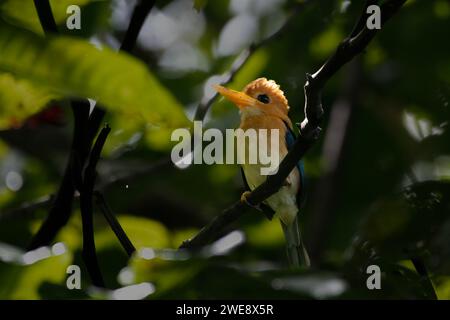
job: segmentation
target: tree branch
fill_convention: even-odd
[[[146,18],[152,9],[156,1],[157,0],[139,0],[134,9],[132,15],[130,22],[119,50],[130,53],[134,47],[136,43],[139,33]]]
[[[96,167],[103,147],[107,137],[111,129],[106,125],[101,131],[92,149],[88,164],[85,170],[80,193],[80,206],[82,219],[83,243],[82,256],[93,284],[100,287],[104,287],[104,282],[100,270],[97,259],[94,236],[93,221],[93,205],[92,201],[93,197],[93,193],[96,177]]]
[[[319,127],[324,112],[321,100],[321,93],[323,88],[327,82],[341,67],[351,60],[357,55],[362,52],[377,33],[377,29],[370,30],[365,26],[354,36],[350,36],[342,41],[328,60],[312,75],[307,73],[307,81],[304,87],[305,103],[304,112],[306,116],[300,126],[300,134],[293,146],[279,166],[278,172],[274,175],[268,177],[265,182],[252,191],[247,198],[247,202],[251,206],[257,205],[279,190],[286,178],[293,169],[317,139],[321,129]],[[195,236],[191,239],[184,242],[181,247],[192,249],[206,245],[212,239],[216,238],[217,234],[240,217],[246,212],[246,204],[238,201],[213,220],[211,223],[206,226]],[[383,26],[400,8],[407,0],[388,0],[381,6],[382,24]],[[366,16],[366,8],[365,6],[361,16]]]
[[[434,289],[433,284],[431,280],[426,267],[421,257],[416,256],[416,257],[411,258],[411,262],[412,262],[418,274],[420,275],[422,284],[426,289],[426,298],[432,300],[437,300],[438,298]]]
[[[50,0],[34,0],[35,7],[37,11],[40,22],[44,32],[47,35],[52,33],[56,33],[58,32],[56,23],[52,13],[51,7],[49,1]]]
[[[54,200],[54,194],[50,195],[47,195],[36,200],[29,202],[25,202],[20,206],[0,213],[0,221],[9,219],[15,217],[20,217],[25,216],[34,212],[39,209],[43,208],[47,208],[49,204]]]
[[[88,129],[89,103],[86,101],[72,101],[71,105],[74,116],[74,130],[70,156],[66,167],[65,172],[56,196],[49,199],[52,203],[48,216],[32,239],[28,246],[28,250],[32,250],[42,246],[47,245],[52,241],[59,231],[68,221],[71,215],[75,190],[80,183],[79,178],[81,175],[81,169],[84,164],[90,148],[94,135],[87,141]],[[97,131],[98,126],[94,129],[92,127],[92,131]]]
[[[368,19],[367,8],[371,5],[378,5],[379,0],[366,0],[365,5],[364,4],[362,15],[361,13],[360,17],[353,28],[352,32],[350,33],[350,37],[354,37],[355,36],[365,27],[367,19]]]
[[[28,247],[29,250],[35,249],[41,246],[48,245],[54,238],[60,229],[67,223],[71,216],[74,194],[81,175],[81,170],[89,153],[90,146],[94,138],[105,112],[99,112],[93,113],[93,121],[89,121],[89,113],[90,107],[87,100],[83,101],[77,100],[71,102],[71,106],[74,116],[74,130],[70,155],[63,178],[48,215],[38,231],[33,237]],[[34,0],[35,7],[42,27],[46,35],[58,33],[56,23],[48,0]]]
[[[119,240],[122,246],[130,257],[136,250],[132,243],[124,231],[114,214],[108,205],[104,197],[101,192],[95,190],[94,194],[96,202],[112,229],[116,236]]]

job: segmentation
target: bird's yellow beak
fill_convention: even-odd
[[[240,109],[247,107],[255,106],[258,105],[258,100],[253,98],[242,92],[237,91],[230,89],[224,87],[219,85],[214,85],[214,87],[219,94],[220,94],[232,102]]]

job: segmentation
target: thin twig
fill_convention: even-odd
[[[122,246],[130,258],[136,250],[134,246],[128,237],[123,229],[112,211],[108,205],[104,197],[100,191],[94,191],[94,195],[97,204],[100,209],[107,220],[111,228],[120,242]]]
[[[364,25],[363,29],[354,36],[347,38],[340,43],[335,51],[327,61],[312,75],[307,73],[307,81],[304,87],[305,101],[305,118],[300,126],[300,135],[297,139],[292,148],[281,162],[277,173],[267,178],[265,182],[252,191],[247,197],[247,203],[254,207],[279,190],[286,178],[308,150],[317,139],[321,129],[319,127],[324,112],[321,100],[321,92],[328,80],[344,65],[351,60],[357,55],[363,51],[379,30],[375,29],[371,30]],[[238,201],[220,215],[191,239],[184,242],[181,247],[193,249],[206,245],[212,239],[216,238],[217,234],[245,213],[246,204]],[[383,26],[400,8],[407,0],[388,0],[381,6],[382,24]],[[361,14],[366,16],[366,6]]]
[[[54,195],[47,195],[45,196],[33,201],[24,203],[19,207],[8,210],[0,213],[0,220],[6,220],[12,218],[17,218],[25,215],[32,214],[37,210],[43,208],[47,208],[49,204],[54,201]]]
[[[87,128],[87,138],[89,142],[90,140],[89,149],[91,146],[92,142],[97,134],[103,119],[106,113],[106,111],[102,108],[97,105],[96,105],[89,117]]]
[[[103,147],[107,137],[111,129],[106,125],[101,131],[92,149],[88,164],[85,170],[80,195],[80,205],[82,220],[83,242],[82,256],[93,284],[100,287],[104,287],[104,282],[98,263],[94,238],[93,219],[93,193],[96,177],[96,167]]]
[[[412,262],[417,272],[421,277],[421,281],[426,288],[427,290],[430,294],[431,295],[426,297],[432,300],[437,300],[437,296],[434,287],[422,258],[416,256],[416,257],[411,258],[411,262]]]
[[[135,45],[140,31],[145,20],[148,15],[152,9],[156,1],[154,0],[139,0],[137,4],[135,5],[130,22],[120,48],[121,51],[127,52],[131,52]]]

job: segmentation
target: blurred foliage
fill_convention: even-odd
[[[194,8],[199,11],[205,7],[208,2],[208,0],[194,0]]]
[[[5,129],[21,123],[31,115],[43,109],[51,100],[56,98],[58,96],[45,89],[40,88],[36,85],[31,84],[25,80],[19,80],[10,74],[6,73],[0,73],[0,105],[2,116],[0,120],[0,129]]]
[[[65,29],[67,1],[50,0],[61,35],[44,37],[31,1],[2,0],[0,8],[0,299],[116,298],[126,296],[154,299],[188,298],[423,299],[433,298],[433,288],[411,261],[419,259],[427,269],[438,299],[450,299],[450,140],[448,127],[450,108],[450,6],[447,0],[410,1],[380,32],[353,66],[346,66],[328,83],[322,96],[326,112],[323,137],[305,157],[309,196],[301,213],[302,229],[308,246],[317,248],[315,266],[310,270],[287,270],[283,236],[278,221],[267,221],[263,215],[252,211],[234,226],[240,232],[229,250],[220,251],[220,242],[192,255],[174,250],[241,195],[243,186],[237,165],[197,165],[180,171],[169,166],[151,167],[171,152],[170,129],[189,126],[195,109],[204,94],[211,94],[211,84],[219,81],[241,51],[277,29],[285,21],[287,12],[303,1],[291,0],[158,0],[142,31],[132,56],[112,51],[123,37],[132,9],[130,1],[69,1],[82,7],[82,30]],[[54,245],[39,252],[41,260],[29,262],[30,254],[23,251],[48,212],[48,204],[28,206],[56,191],[69,155],[73,121],[67,101],[72,97],[97,99],[107,110],[105,120],[112,127],[98,167],[98,186],[138,251],[129,259],[100,212],[95,212],[95,236],[100,266],[109,290],[92,289],[81,256],[81,220],[77,202],[70,222],[60,231]],[[238,90],[257,77],[264,76],[278,81],[288,98],[293,122],[302,121],[304,73],[315,71],[351,29],[361,10],[361,1],[319,0],[306,2],[283,34],[255,51],[227,86]],[[329,131],[332,112],[340,109],[336,101],[351,101],[351,112],[337,174],[331,174],[324,146],[325,137],[338,133]],[[216,100],[208,114],[203,127],[232,128],[239,124],[237,109],[223,99]],[[66,290],[66,266],[77,263],[82,269],[82,290]],[[381,290],[368,290],[366,268],[373,263],[382,269]],[[314,219],[322,203],[332,203],[318,229]],[[331,194],[318,187],[331,181],[334,187]],[[355,75],[355,64],[359,75],[350,91],[347,84]]]
[[[49,87],[68,96],[89,97],[128,115],[134,115],[139,121],[139,115],[150,124],[159,125],[163,124],[173,127],[187,125],[187,121],[180,106],[169,92],[158,84],[157,80],[150,74],[145,66],[129,56],[119,53],[115,53],[106,48],[98,49],[92,45],[80,40],[62,37],[53,37],[47,40],[29,33],[3,24],[1,28],[0,46],[2,53],[0,64],[0,69]],[[39,57],[38,65],[34,60]]]

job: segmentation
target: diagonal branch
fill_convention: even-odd
[[[354,37],[355,36],[365,27],[367,19],[368,19],[367,8],[371,5],[378,5],[379,1],[380,0],[366,0],[363,13],[360,16],[358,20],[353,28],[352,32],[350,33],[350,37]]]
[[[34,2],[38,15],[41,25],[45,34],[47,35],[52,33],[56,33],[58,32],[56,23],[52,13],[51,7],[49,1],[50,0],[34,0]]]
[[[410,259],[419,275],[420,275],[422,284],[426,289],[425,294],[426,294],[426,298],[432,300],[437,300],[438,298],[434,289],[433,284],[430,277],[428,273],[428,271],[421,257],[414,257]]]
[[[120,51],[129,52],[133,49],[136,43],[139,33],[146,18],[152,9],[155,4],[156,0],[139,0],[137,4],[135,5],[129,25],[124,38],[120,47]]]
[[[123,229],[112,211],[108,205],[103,195],[100,191],[94,191],[94,195],[96,199],[96,202],[98,206],[107,220],[111,228],[116,236],[119,240],[122,246],[130,257],[136,250],[134,246],[128,237]]]
[[[93,193],[96,177],[96,167],[103,147],[107,137],[111,129],[106,125],[101,131],[94,145],[90,156],[89,161],[84,173],[84,177],[80,192],[80,205],[82,220],[83,242],[82,255],[93,284],[100,287],[104,287],[104,282],[98,263],[94,238],[93,219]]]
[[[348,62],[364,50],[379,30],[376,29],[370,30],[365,26],[354,36],[351,35],[340,43],[335,51],[327,61],[312,75],[307,73],[307,81],[304,87],[305,101],[305,118],[300,126],[300,135],[289,152],[279,165],[278,172],[274,175],[268,177],[265,182],[252,191],[247,198],[248,203],[252,206],[256,206],[273,194],[279,190],[286,178],[305,154],[318,138],[320,131],[319,125],[324,113],[321,100],[321,92],[328,80]],[[191,239],[184,242],[181,247],[193,249],[203,246],[216,237],[219,232],[224,230],[229,224],[235,221],[247,211],[247,205],[240,200],[225,210],[219,216],[206,226],[195,236]],[[382,26],[399,10],[406,0],[388,0],[381,6]],[[366,16],[366,5],[361,15]]]

